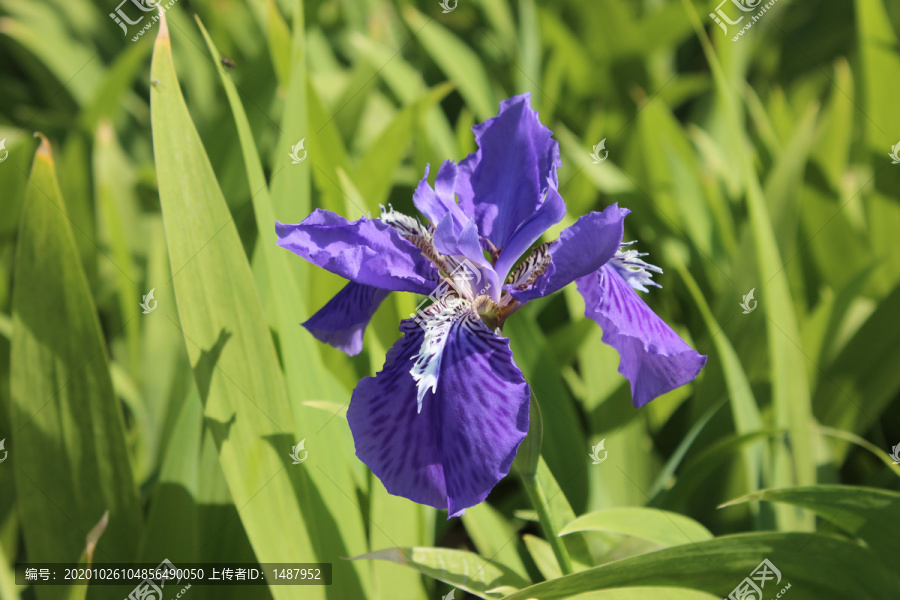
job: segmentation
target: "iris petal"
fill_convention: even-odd
[[[474,215],[479,233],[490,240],[498,249],[504,247],[519,225],[536,211],[549,187],[558,188],[557,168],[561,166],[558,143],[552,139],[552,132],[540,123],[537,112],[530,107],[530,94],[522,94],[501,102],[499,115],[473,127],[479,149],[460,162],[456,190],[461,208],[469,215]]]
[[[510,285],[506,288],[517,301],[524,302],[548,295],[564,287],[573,281],[596,271],[610,260],[616,253],[620,246],[624,229],[624,217],[631,212],[614,204],[599,212],[592,212],[579,218],[576,223],[562,231],[558,240],[551,243],[547,249],[550,261],[543,273],[534,279],[534,283],[521,291]]]
[[[414,192],[413,201],[417,209],[435,225],[448,214],[452,215],[456,223],[461,226],[468,218],[457,203],[454,194],[457,178],[458,167],[452,160],[447,160],[439,168],[435,183],[435,190],[428,183],[429,166],[426,166],[425,173]]]
[[[508,340],[495,334],[472,311],[461,311],[445,333],[435,389],[427,391],[420,411],[416,411],[417,384],[411,372],[425,336],[423,328],[410,319],[400,325],[404,335],[388,353],[383,370],[373,377],[363,379],[354,391],[348,413],[348,418],[355,442],[357,455],[379,478],[390,493],[439,508],[447,508],[450,516],[456,516],[485,499],[497,482],[507,475],[519,445],[527,433],[530,391],[520,371],[513,361]]]
[[[359,354],[362,349],[364,331],[381,302],[389,295],[390,291],[371,286],[350,282],[308,320],[302,324],[315,338],[336,348],[352,356]]]
[[[565,216],[566,208],[564,201],[555,189],[550,188],[544,201],[536,211],[519,226],[506,245],[501,250],[495,268],[500,279],[505,281],[507,274],[518,259],[546,230],[557,223]]]
[[[616,349],[620,356],[619,372],[630,381],[633,405],[640,408],[655,398],[694,380],[707,361],[707,357],[698,353],[685,343],[639,296],[613,266],[605,265],[597,271],[577,280],[577,286],[585,301],[586,307],[585,316],[597,322],[603,329],[602,340]]]
[[[393,228],[378,219],[363,218],[350,222],[338,215],[318,208],[300,224],[290,225],[275,222],[279,245],[288,249],[316,265],[355,282],[394,291],[406,291],[423,294],[431,293],[439,279],[437,271],[418,248],[405,239]]]

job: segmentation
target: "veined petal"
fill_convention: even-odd
[[[507,243],[501,250],[495,266],[499,279],[504,282],[507,275],[514,264],[546,230],[560,221],[565,216],[566,205],[556,189],[550,188],[544,201],[537,210],[520,225]]]
[[[420,314],[416,320],[423,328],[425,334],[414,364],[410,372],[417,385],[417,412],[421,412],[423,399],[427,391],[436,392],[437,384],[443,352],[449,330],[454,323],[471,311],[470,303],[457,296],[450,295],[437,301]]]
[[[383,370],[374,377],[363,379],[354,391],[348,413],[348,420],[354,436],[357,456],[379,477],[390,493],[439,508],[447,508],[450,516],[458,516],[467,508],[483,501],[498,481],[507,475],[519,445],[527,433],[530,391],[512,357],[508,340],[495,334],[470,310],[456,310],[443,334],[435,385],[429,385],[419,412],[417,408],[418,385],[412,372],[426,336],[425,330],[412,320],[405,320],[401,326],[404,335],[388,353]]]
[[[316,265],[358,283],[395,291],[405,291],[428,294],[439,280],[437,271],[417,247],[405,239],[392,227],[377,219],[364,218],[351,222],[338,215],[318,208],[300,224],[290,225],[275,222],[279,245],[288,249]]]
[[[640,408],[655,398],[695,379],[707,361],[707,357],[698,353],[689,346],[661,319],[643,301],[614,266],[607,264],[595,272],[578,279],[577,286],[585,301],[586,307],[585,316],[597,322],[603,329],[603,341],[616,349],[620,356],[619,372],[630,381],[633,405]]]
[[[390,291],[372,286],[349,282],[346,286],[308,320],[302,324],[315,338],[336,348],[352,356],[359,354],[362,349],[364,331],[381,302],[389,295]]]
[[[557,168],[561,166],[558,143],[552,139],[552,132],[539,121],[538,114],[530,107],[530,94],[526,93],[501,102],[499,115],[473,127],[479,149],[460,162],[456,187],[459,203],[465,213],[474,216],[480,235],[487,238],[498,248],[505,246],[519,225],[536,211],[548,188],[558,186]]]
[[[576,223],[562,231],[559,238],[545,248],[544,257],[536,256],[527,266],[539,274],[533,277],[521,270],[526,267],[517,267],[514,278],[506,288],[517,301],[524,302],[548,295],[564,287],[573,281],[596,271],[614,257],[620,246],[624,230],[624,217],[631,212],[614,204],[599,212],[592,212],[579,218]]]

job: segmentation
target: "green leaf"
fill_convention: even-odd
[[[685,586],[713,594],[720,598],[726,596],[754,571],[765,557],[782,573],[780,582],[769,581],[763,591],[772,596],[790,583],[789,595],[794,600],[880,600],[893,594],[900,582],[900,578],[891,570],[873,562],[872,552],[856,544],[822,535],[799,533],[755,533],[722,537],[693,544],[688,544],[626,559],[528,587],[508,596],[503,600],[524,600],[534,598],[549,600],[569,598],[583,592],[636,585],[647,586]]]
[[[94,132],[101,119],[105,118],[112,121],[121,114],[122,107],[126,100],[136,100],[136,96],[130,91],[138,72],[143,72],[147,56],[152,47],[145,43],[136,43],[131,45],[117,57],[114,63],[104,74],[103,81],[98,87],[86,109],[80,114],[79,123],[85,132]]]
[[[785,503],[811,510],[830,523],[865,541],[886,566],[896,565],[900,557],[900,517],[900,493],[873,488],[838,485],[818,485],[808,487],[762,490],[727,503],[723,507],[745,502],[759,500]]]
[[[115,281],[121,317],[124,321],[127,353],[125,357],[130,373],[136,376],[140,371],[140,320],[128,318],[135,313],[135,299],[141,297],[136,282],[139,278],[133,257],[134,245],[137,239],[136,223],[138,211],[133,189],[134,179],[128,160],[118,142],[111,124],[104,120],[97,129],[94,146],[93,171],[99,236],[108,248],[108,260],[101,262],[101,275],[109,276]]]
[[[695,303],[699,309],[720,358],[721,367],[723,371],[736,432],[742,435],[762,429],[764,424],[747,376],[735,349],[715,318],[699,286],[676,252],[672,251],[667,254],[684,281]],[[769,454],[764,444],[760,443],[753,446],[742,448],[743,459],[746,467],[747,489],[754,490],[762,483],[769,481]]]
[[[812,158],[820,164],[833,189],[840,189],[841,180],[847,169],[851,151],[856,107],[854,105],[854,82],[852,70],[846,59],[842,57],[835,61],[834,70],[835,87],[827,105],[823,110],[823,116],[816,142],[811,153]]]
[[[444,582],[482,598],[498,598],[502,595],[491,591],[497,588],[508,587],[519,589],[529,585],[527,581],[505,566],[470,552],[440,548],[407,547],[384,549],[356,557],[352,560],[369,559],[389,561],[416,569],[427,576]]]
[[[370,549],[391,546],[411,547],[432,545],[434,541],[433,534],[434,529],[433,522],[435,511],[404,498],[390,494],[378,479],[372,476],[369,488],[370,506],[370,517],[369,545]],[[418,571],[404,568],[392,563],[381,561],[368,565],[354,561],[349,564],[361,566],[370,566],[375,589],[377,593],[372,595],[373,600],[391,600],[397,597],[397,590],[401,589],[411,597],[427,597],[424,579]]]
[[[15,584],[15,575],[10,566],[10,562],[4,552],[2,545],[0,545],[0,593],[5,598],[12,600],[20,600],[20,587]]]
[[[563,574],[552,547],[547,541],[542,538],[532,535],[527,534],[523,536],[523,541],[531,557],[544,579],[549,580],[560,578]]]
[[[366,60],[374,68],[393,94],[397,96],[404,104],[409,104],[427,92],[427,87],[421,73],[403,58],[398,49],[355,32],[350,38],[350,42],[357,50],[361,59]],[[451,127],[445,114],[438,105],[427,111],[422,122],[426,126],[428,139],[436,156],[444,158],[456,158],[458,152]],[[489,4],[493,5],[500,4],[490,0]]]
[[[219,452],[220,461],[234,501],[258,559],[262,562],[277,562],[287,557],[318,557],[310,533],[320,515],[303,514],[297,496],[308,497],[310,484],[297,468],[289,468],[288,453],[295,442],[291,413],[278,360],[243,248],[208,159],[182,97],[174,67],[166,18],[163,14],[154,50],[151,76],[159,82],[151,87],[152,127],[160,195],[180,323],[208,423]],[[279,599],[294,596],[285,586],[272,586],[273,595]],[[326,590],[310,588],[304,592],[311,598],[323,598]],[[314,468],[314,461],[305,463],[304,468]]]
[[[473,507],[468,508],[461,517],[467,532],[481,555],[490,557],[524,577],[528,575],[521,558],[518,553],[515,538],[517,534],[518,528],[501,514],[487,502],[483,502]]]
[[[280,85],[285,88],[289,85],[291,74],[291,39],[289,29],[274,0],[267,0],[266,22],[268,47],[271,61]]]
[[[403,16],[417,40],[442,71],[454,82],[479,121],[484,121],[494,116],[497,111],[497,103],[494,98],[490,82],[479,57],[473,50],[455,35],[432,18],[424,15],[408,4],[402,11]]]
[[[791,445],[777,444],[774,455],[774,483],[779,486],[813,484],[816,478],[810,427],[812,419],[809,383],[806,377],[806,359],[801,345],[801,338],[788,283],[788,276],[777,245],[773,225],[760,183],[747,148],[749,144],[742,126],[737,95],[730,86],[717,56],[711,45],[693,5],[684,1],[713,74],[717,94],[725,110],[726,125],[734,144],[732,150],[738,153],[736,162],[746,183],[746,200],[750,221],[750,228],[754,242],[761,293],[759,318],[764,315],[768,343],[775,425],[789,429]],[[812,528],[812,522],[788,511],[778,511],[779,524],[785,527]]]
[[[32,167],[18,238],[12,303],[13,327],[10,356],[13,437],[9,449],[22,525],[30,561],[77,562],[85,547],[85,537],[107,510],[110,514],[109,526],[96,551],[98,561],[134,560],[140,526],[138,499],[125,442],[123,417],[112,387],[105,343],[90,290],[79,260],[75,240],[56,178],[49,142],[43,137]],[[40,599],[64,597],[66,587],[43,587],[37,592]]]
[[[896,109],[896,100],[900,95],[900,56],[897,51],[898,39],[892,27],[892,21],[882,0],[858,0],[854,3],[856,10],[856,22],[859,39],[859,56],[862,68],[863,98],[863,114],[861,121],[865,129],[867,148],[888,160],[887,154],[896,142],[896,134],[900,129],[900,117]]]
[[[251,188],[257,190],[252,199],[262,248],[262,257],[267,267],[270,299],[274,309],[280,347],[297,439],[309,439],[311,444],[315,441],[330,439],[329,451],[319,453],[317,467],[310,472],[310,478],[321,497],[328,514],[338,517],[333,524],[337,531],[323,529],[321,539],[317,540],[319,550],[329,556],[346,556],[367,550],[365,532],[359,512],[345,495],[355,489],[347,463],[356,460],[347,430],[331,428],[322,437],[317,436],[332,421],[335,413],[327,414],[304,405],[305,399],[323,397],[345,399],[342,390],[322,364],[316,341],[301,328],[298,316],[306,314],[304,302],[288,261],[298,258],[278,246],[274,227],[275,215],[250,127],[236,88],[222,67],[218,68],[237,126],[245,164]],[[341,562],[334,567],[334,577],[342,579],[346,589],[362,575],[356,564]],[[220,64],[220,55],[199,19],[198,23],[216,64]]]
[[[887,369],[883,365],[896,364],[900,356],[900,347],[897,343],[896,313],[900,308],[900,285],[897,285],[887,297],[883,298],[876,309],[865,321],[826,368],[815,397],[816,414],[824,424],[863,434],[879,421],[879,417],[896,398],[896,392],[900,387],[900,372],[896,369]]]
[[[396,116],[392,122],[371,145],[356,167],[354,180],[358,182],[359,191],[367,203],[363,206],[371,209],[387,202],[397,168],[407,153],[418,122],[452,90],[452,84],[446,83],[436,87],[425,94],[418,100],[404,107]]]
[[[672,546],[712,539],[712,534],[701,524],[680,514],[651,508],[633,507],[622,507],[602,510],[582,515],[567,525],[560,532],[560,536],[579,531],[600,531],[616,533],[637,537],[651,541],[663,546]]]
[[[522,311],[504,324],[504,333],[509,337],[516,363],[520,367],[539,402],[543,419],[542,434],[543,438],[542,455],[558,480],[566,482],[566,498],[581,511],[587,502],[587,471],[589,447],[580,424],[574,402],[560,375],[559,366],[547,350],[547,342],[531,311]],[[556,523],[557,527],[567,524],[569,519]],[[583,456],[585,460],[571,460],[576,456]],[[553,492],[547,490],[548,496]]]
[[[617,588],[574,595],[570,600],[646,600],[650,598],[661,600],[719,600],[719,596],[700,591],[673,587],[629,587],[625,588]]]
[[[313,160],[305,160],[298,164],[293,164],[289,151],[301,140],[310,137],[309,124],[317,121],[307,120],[307,72],[305,27],[303,2],[296,0],[292,2],[294,9],[293,37],[291,44],[290,78],[286,88],[285,108],[280,125],[280,135],[277,141],[271,187],[272,204],[278,217],[282,222],[291,223],[299,222],[311,212],[310,189],[310,165]],[[302,261],[297,261],[295,268],[300,286],[305,286],[307,267]],[[308,153],[314,156],[316,151],[312,144],[306,144]]]

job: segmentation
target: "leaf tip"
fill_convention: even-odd
[[[49,141],[45,135],[40,132],[35,132],[34,137],[40,139],[40,144],[37,150],[36,156],[45,160],[51,163],[53,162],[51,146]]]
[[[168,42],[170,39],[169,31],[165,14],[166,11],[160,10],[160,25],[157,37],[157,42]]]

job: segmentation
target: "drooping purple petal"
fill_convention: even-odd
[[[336,348],[352,356],[359,354],[362,349],[364,331],[381,302],[390,294],[389,290],[356,283],[351,281],[307,321],[302,324],[315,338]]]
[[[474,216],[480,234],[488,239],[498,248],[505,246],[517,227],[536,210],[549,187],[558,187],[557,168],[561,166],[558,144],[552,137],[552,132],[540,123],[537,112],[530,107],[530,94],[522,94],[501,102],[499,115],[473,127],[479,149],[460,162],[456,187],[459,203],[465,213]]]
[[[520,225],[500,252],[495,268],[500,280],[505,280],[509,271],[515,263],[547,229],[559,222],[565,216],[566,208],[564,201],[556,189],[550,188],[544,201],[537,210]]]
[[[631,212],[614,204],[599,212],[592,212],[579,218],[576,223],[562,231],[559,238],[548,246],[547,253],[550,261],[543,273],[537,276],[531,285],[522,290],[512,286],[505,287],[515,299],[524,302],[548,295],[564,287],[573,281],[596,271],[613,257],[620,246],[624,230],[624,217]]]
[[[418,384],[411,373],[425,337],[424,329],[410,319],[400,325],[404,335],[388,353],[383,370],[373,377],[363,379],[354,391],[348,413],[348,419],[355,440],[357,456],[378,476],[390,493],[439,508],[447,508],[450,516],[458,516],[467,508],[483,501],[498,481],[507,475],[519,445],[527,433],[530,391],[512,357],[507,339],[497,336],[470,310],[462,310],[450,324],[440,345],[434,390],[428,389],[419,413],[417,409]]]
[[[586,307],[585,315],[599,324],[603,330],[602,340],[616,349],[620,356],[619,372],[630,381],[633,404],[639,409],[655,398],[694,380],[707,361],[707,357],[698,353],[689,346],[659,317],[644,302],[612,265],[605,265],[598,270],[577,280],[577,286],[585,301]]]
[[[279,245],[288,249],[316,265],[355,282],[394,291],[407,291],[426,295],[432,291],[439,279],[437,271],[418,248],[405,239],[393,228],[378,219],[363,218],[350,222],[338,215],[318,208],[300,224],[291,225],[275,222]]]

